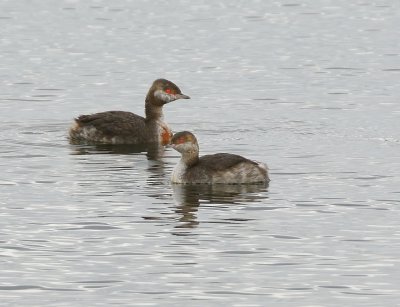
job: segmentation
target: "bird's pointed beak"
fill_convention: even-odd
[[[175,95],[176,99],[190,99],[190,97],[186,95],[182,94],[177,94]]]

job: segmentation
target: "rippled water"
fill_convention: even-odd
[[[0,2],[0,203],[1,207],[0,254],[0,299],[6,306],[215,306],[225,303],[229,306],[397,306],[399,301],[400,273],[399,265],[400,145],[400,45],[398,37],[400,9],[397,1],[238,1],[72,1],[4,1]],[[202,153],[233,152],[268,163],[272,181],[268,187],[194,187],[170,186],[169,176],[179,157],[174,150],[142,152],[136,148],[69,145],[65,135],[73,117],[81,114],[112,109],[131,110],[142,115],[144,97],[151,82],[160,77],[172,79],[192,100],[173,102],[165,108],[166,119],[175,131],[191,130],[198,136]]]

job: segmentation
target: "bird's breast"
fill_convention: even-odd
[[[165,124],[164,124],[162,125],[161,126],[160,136],[162,145],[166,145],[170,143],[172,136],[172,132],[170,128]]]

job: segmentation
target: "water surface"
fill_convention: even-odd
[[[1,212],[0,251],[0,298],[8,306],[185,306],[268,306],[397,306],[399,301],[400,272],[399,268],[400,142],[399,105],[400,47],[398,37],[400,11],[397,1],[226,1],[221,3],[180,1],[9,1],[0,3],[0,198]],[[152,81],[161,77],[173,80],[192,100],[173,102],[164,109],[166,119],[175,131],[192,130],[199,139],[201,153],[231,152],[268,163],[272,180],[269,186],[241,187],[193,187],[171,186],[169,177],[180,156],[170,148],[148,152],[125,147],[69,145],[66,132],[74,116],[108,110],[130,110],[143,116],[145,95]]]

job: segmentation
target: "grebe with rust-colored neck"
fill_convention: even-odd
[[[163,105],[179,99],[190,99],[189,96],[182,94],[181,90],[172,82],[165,79],[157,79],[153,83],[148,92],[145,101],[145,117],[140,116],[130,112],[122,111],[111,111],[103,112],[87,115],[80,115],[75,121],[69,131],[70,143],[109,144],[132,144],[159,143],[165,145],[170,142],[172,135],[171,129],[163,119]]]

